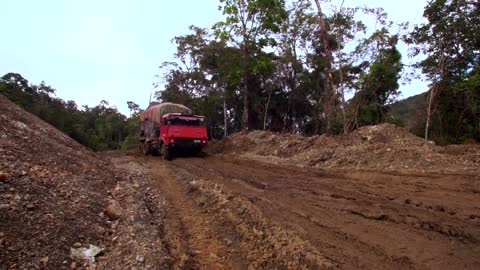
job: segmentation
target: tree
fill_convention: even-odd
[[[135,113],[138,112],[140,108],[139,105],[131,101],[127,101],[127,105],[130,111],[130,118],[132,115],[132,110],[134,114]]]
[[[318,19],[320,30],[320,38],[322,43],[323,51],[323,55],[325,59],[324,76],[324,107],[326,122],[326,130],[327,134],[331,134],[332,130],[332,121],[335,105],[336,96],[336,92],[334,87],[332,71],[332,64],[333,60],[332,53],[330,46],[328,31],[328,26],[325,20],[325,16],[322,11],[321,5],[319,0],[315,0],[318,12]]]
[[[129,134],[133,129],[125,129],[126,121],[126,117],[119,113],[116,108],[110,107],[108,101],[102,100],[99,105],[92,108],[83,105],[83,110],[79,110],[77,104],[73,101],[65,101],[54,96],[55,89],[43,81],[39,85],[31,84],[19,74],[13,73],[8,73],[1,78],[0,83],[0,91],[8,98],[22,107],[26,110],[54,126],[82,144],[94,150],[119,149],[123,143],[124,138],[131,134],[130,139],[137,133]],[[132,109],[136,110],[139,105],[132,103]]]
[[[295,117],[298,111],[305,107],[308,102],[305,95],[302,95],[301,87],[305,72],[304,62],[306,53],[302,49],[302,43],[305,43],[304,39],[308,38],[308,33],[312,28],[313,17],[311,14],[311,6],[310,1],[304,0],[291,2],[287,9],[288,15],[281,26],[281,30],[278,39],[278,60],[276,63],[276,81],[280,82],[281,87],[287,96],[287,102],[286,109],[283,113],[282,133],[286,131]]]
[[[424,16],[429,22],[415,26],[413,30],[409,36],[405,37],[405,42],[415,45],[412,50],[411,55],[414,57],[422,54],[427,56],[417,63],[416,67],[421,69],[431,83],[430,85],[424,136],[427,141],[431,127],[432,117],[435,113],[439,100],[444,93],[455,91],[455,87],[470,78],[479,64],[478,56],[480,52],[480,5],[478,2],[466,0],[434,0],[429,2],[424,11]],[[462,106],[469,104],[458,104]]]
[[[284,0],[220,0],[221,5],[220,8],[226,17],[225,21],[217,23],[214,27],[216,36],[222,40],[230,42],[242,51],[242,90],[243,102],[242,129],[249,129],[249,111],[250,107],[249,98],[252,88],[251,75],[258,72],[257,68],[262,66],[261,60],[253,58],[256,52],[266,46],[275,46],[274,40],[270,36],[271,34],[279,31],[279,25],[286,15],[284,7]]]
[[[396,35],[390,37],[385,31],[382,38],[388,38],[386,44],[381,45],[380,50],[375,60],[370,67],[369,71],[362,79],[360,90],[353,99],[357,111],[355,115],[355,122],[357,125],[369,125],[378,124],[384,122],[386,113],[388,109],[386,105],[391,102],[393,98],[399,94],[398,90],[399,86],[398,81],[403,67],[401,61],[401,55],[396,46],[398,39]]]
[[[365,34],[367,29],[366,25],[360,20],[355,19],[358,12],[360,9],[366,16],[370,13],[376,13],[376,18],[382,18],[382,16],[377,16],[382,12],[374,12],[375,9],[371,10],[356,8],[347,8],[343,7],[344,1],[342,0],[338,8],[330,18],[328,19],[332,35],[335,41],[332,47],[332,51],[334,60],[334,67],[336,70],[334,73],[335,85],[338,90],[339,88],[339,95],[341,99],[341,107],[343,127],[343,133],[346,134],[350,129],[346,111],[347,102],[346,104],[345,94],[347,91],[352,90],[355,79],[358,79],[356,75],[360,69],[359,66],[355,67],[356,55],[353,51],[347,51],[347,48],[353,47],[362,41],[357,40],[359,34]]]

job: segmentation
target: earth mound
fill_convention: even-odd
[[[138,262],[134,256],[149,257],[150,253],[163,254],[161,246],[150,249],[136,247],[156,240],[150,235],[147,240],[141,237],[151,232],[155,236],[158,232],[158,228],[150,226],[152,217],[143,213],[148,213],[144,198],[138,184],[145,181],[141,176],[131,175],[116,168],[102,156],[89,150],[47,123],[20,108],[0,94],[0,185],[0,254],[0,269],[49,269],[94,268],[96,264],[111,267],[116,269],[136,265],[140,263],[148,264],[149,260]],[[127,245],[128,237],[119,237],[119,232],[136,231],[136,228],[143,228],[142,233],[137,234],[136,246]],[[115,253],[122,246],[130,247],[122,255],[121,261]],[[84,256],[91,251],[91,257]],[[135,222],[126,222],[133,218]],[[135,188],[133,181],[137,183]]]
[[[375,170],[421,172],[478,172],[480,165],[480,147],[476,145],[460,145],[438,146],[431,142],[427,142],[409,132],[405,129],[391,124],[382,124],[378,125],[362,127],[347,135],[331,136],[326,135],[309,137],[293,134],[280,134],[264,131],[241,132],[232,135],[212,145],[210,149],[211,153],[233,154],[274,163],[325,168]]]

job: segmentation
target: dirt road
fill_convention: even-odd
[[[472,175],[418,175],[361,171],[342,171],[280,166],[245,160],[239,160],[229,156],[210,156],[206,158],[180,158],[168,163],[155,157],[123,156],[113,162],[137,162],[147,168],[158,192],[165,200],[164,239],[175,268],[220,269],[274,268],[307,269],[480,269],[480,181],[480,177]]]

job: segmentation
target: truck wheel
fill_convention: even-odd
[[[170,150],[166,144],[162,144],[161,149],[161,153],[163,161],[164,160],[171,160],[171,148]]]
[[[197,152],[196,156],[198,157],[202,157],[202,158],[207,156],[207,153],[205,151],[201,150]]]
[[[147,142],[144,142],[142,145],[142,151],[144,155],[146,155],[150,154],[151,150],[151,144]]]
[[[156,142],[155,147],[151,145],[151,147],[150,151],[152,156],[158,156],[160,153],[160,149],[158,147],[158,142],[157,144]]]

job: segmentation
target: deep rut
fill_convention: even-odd
[[[188,192],[165,165],[154,161],[147,169],[153,177],[154,184],[158,189],[159,194],[165,197],[165,208],[164,235],[166,247],[173,260],[173,269],[244,269],[241,256],[238,253],[232,239],[220,230],[218,224],[188,196]]]

